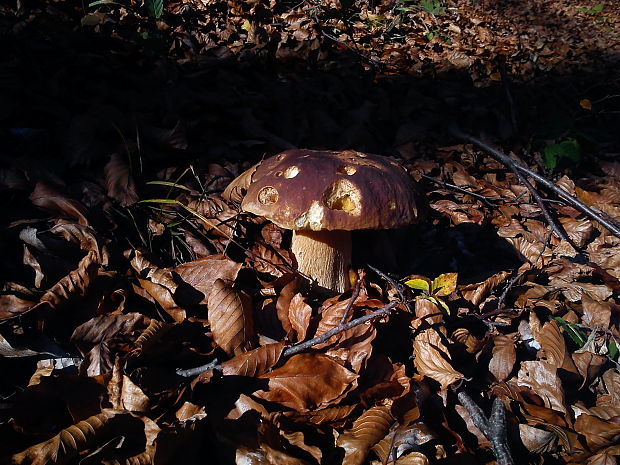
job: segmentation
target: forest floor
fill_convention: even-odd
[[[555,463],[615,464],[620,451],[620,226],[620,4],[616,1],[303,1],[74,2],[33,0],[0,5],[0,190],[3,207],[0,235],[0,396],[0,462],[16,464],[126,463],[131,464],[403,464]],[[220,193],[234,178],[262,159],[294,148],[366,151],[398,159],[419,185],[424,221],[395,231],[359,231],[354,234],[354,288],[328,297],[305,285],[296,272],[289,231],[239,210],[239,204],[223,200]],[[491,153],[491,146],[509,156],[510,163]]]

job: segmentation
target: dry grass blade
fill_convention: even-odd
[[[107,413],[100,413],[67,428],[48,440],[30,447],[24,451],[11,457],[11,465],[61,465],[70,463],[81,451],[88,449],[99,443],[103,442],[103,438],[109,433],[109,420],[114,416]]]
[[[365,460],[370,449],[387,435],[390,428],[395,420],[391,415],[389,407],[385,406],[376,406],[366,411],[354,422],[352,427],[339,437],[337,441],[337,445],[345,450],[345,456],[343,461],[343,465],[361,465]]]
[[[253,322],[253,311],[251,299],[245,294],[236,290],[225,284],[223,280],[217,279],[213,284],[213,289],[208,298],[209,320],[215,342],[230,356],[241,354],[253,348],[256,344],[256,337]]]
[[[96,253],[92,250],[79,262],[78,267],[45,292],[41,298],[41,302],[48,302],[58,307],[76,297],[84,297],[87,293],[88,289],[97,273],[99,266]]]

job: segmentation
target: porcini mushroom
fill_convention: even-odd
[[[293,230],[291,249],[296,258],[299,272],[313,279],[320,287],[341,293],[349,287],[348,270],[351,264],[351,231],[359,229],[391,229],[414,223],[418,218],[415,183],[402,166],[390,158],[348,150],[337,152],[293,149],[272,157],[252,167],[253,173],[250,180],[247,175],[243,181],[245,194],[241,202],[241,210],[264,217],[283,228]]]

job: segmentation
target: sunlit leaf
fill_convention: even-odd
[[[440,275],[433,280],[431,290],[432,294],[436,296],[446,296],[451,294],[456,290],[458,274],[456,273],[446,273]]]
[[[404,284],[411,288],[422,291],[429,292],[431,287],[430,283],[428,281],[423,279],[416,278],[407,281],[406,280]]]

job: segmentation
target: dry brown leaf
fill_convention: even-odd
[[[494,344],[492,352],[492,357],[489,363],[489,370],[499,382],[504,381],[508,378],[514,367],[516,360],[516,346],[515,348],[516,335],[514,334],[510,336],[508,335],[499,334],[494,337]]]
[[[109,264],[109,255],[107,248],[92,227],[76,223],[59,223],[52,227],[50,231],[61,236],[66,240],[72,243],[78,244],[81,249],[87,252],[94,251],[97,255],[97,262],[105,266]]]
[[[361,373],[364,369],[367,361],[373,353],[372,341],[376,338],[377,332],[375,326],[369,322],[346,330],[335,335],[324,344],[317,345],[316,348],[323,348],[331,345],[331,348],[326,351],[326,354],[336,359],[340,359],[346,366],[356,373]]]
[[[275,306],[278,319],[287,335],[290,335],[293,329],[289,316],[289,310],[290,304],[293,298],[298,292],[302,282],[298,279],[294,279],[283,287],[276,301]]]
[[[229,239],[234,235],[237,224],[237,218],[239,214],[236,210],[231,209],[226,203],[219,198],[214,196],[204,196],[197,199],[192,199],[187,202],[187,207],[201,216],[195,219],[204,227],[207,232]]]
[[[620,434],[620,425],[611,422],[605,421],[590,415],[581,413],[575,420],[574,425],[575,431],[585,436],[588,445],[591,450],[597,450],[604,447],[615,445]]]
[[[295,341],[298,342],[305,340],[310,321],[312,314],[312,309],[306,302],[304,297],[298,292],[290,301],[288,317],[292,327],[295,331],[296,335]]]
[[[440,384],[442,389],[447,389],[448,386],[458,380],[463,378],[462,374],[454,369],[450,362],[450,356],[447,350],[443,344],[439,335],[436,331],[431,329],[422,331],[416,335],[413,342],[414,360],[414,364],[419,374],[432,378]]]
[[[609,359],[605,356],[586,351],[582,352],[576,352],[571,355],[578,370],[584,381],[581,387],[585,386],[597,378],[603,367]]]
[[[459,286],[458,290],[465,299],[469,301],[474,305],[479,305],[485,298],[489,296],[492,291],[495,290],[498,285],[503,283],[512,273],[508,271],[503,271],[495,274],[486,279],[485,281],[478,283],[463,285]]]
[[[0,320],[10,319],[25,313],[35,305],[35,302],[23,299],[11,294],[7,294],[5,295],[0,295]]]
[[[337,446],[343,448],[345,452],[345,456],[342,465],[362,465],[371,448],[386,436],[391,426],[395,421],[390,414],[389,407],[383,406],[375,406],[366,411],[353,423],[352,427],[339,436],[337,442]]]
[[[417,423],[405,428],[398,428],[393,430],[380,441],[372,447],[373,452],[378,456],[382,463],[395,463],[401,465],[411,464],[414,465],[426,465],[429,463],[427,458],[422,454],[414,451],[424,444],[437,438],[424,423]],[[396,452],[397,462],[390,462],[394,452]]]
[[[230,202],[241,203],[247,192],[247,189],[253,181],[252,177],[261,162],[259,162],[248,169],[232,181],[226,188],[221,195],[225,201]]]
[[[11,465],[61,465],[70,463],[79,453],[100,443],[102,444],[109,433],[109,421],[115,415],[105,412],[90,417],[65,429],[49,440],[32,446],[20,453],[11,456]]]
[[[533,453],[543,453],[555,451],[558,441],[558,437],[556,433],[552,431],[548,431],[525,424],[519,424],[519,433],[521,441],[528,450]]]
[[[223,255],[217,254],[182,264],[170,270],[174,273],[185,283],[189,285],[193,289],[201,293],[205,297],[200,300],[199,297],[175,295],[175,298],[181,299],[178,303],[205,304],[212,289],[214,282],[219,279],[227,281],[234,281],[242,265],[230,259]]]
[[[40,300],[51,304],[55,307],[60,307],[69,302],[73,299],[86,296],[88,290],[91,285],[99,267],[96,253],[93,250],[80,260],[77,269],[72,271],[44,293]]]
[[[34,284],[35,288],[39,288],[44,278],[44,273],[43,273],[41,265],[33,254],[28,246],[25,243],[24,246],[23,258],[22,263],[31,267],[35,274]]]
[[[581,299],[583,312],[582,320],[583,324],[590,326],[599,326],[605,329],[609,327],[613,305],[608,302],[603,302],[592,298],[586,294],[584,294]]]
[[[617,460],[615,456],[607,453],[600,453],[594,455],[590,457],[586,463],[586,465],[617,465]]]
[[[145,412],[149,409],[150,403],[149,399],[145,394],[140,387],[135,384],[128,376],[124,375],[119,360],[114,365],[111,378],[107,388],[110,402],[115,410],[125,410],[133,412]]]
[[[251,299],[243,292],[234,290],[221,279],[217,279],[212,285],[212,289],[207,301],[210,323],[214,341],[230,356],[238,355],[254,348],[257,344],[253,320],[253,308]]]
[[[128,341],[132,333],[140,331],[148,325],[149,318],[139,313],[132,312],[124,314],[103,315],[91,319],[75,328],[70,339],[84,356],[84,361],[81,366],[88,376],[96,376],[110,372],[114,364],[115,358],[120,350],[119,343]],[[119,342],[114,344],[115,340]]]
[[[118,202],[121,206],[126,207],[135,203],[139,200],[134,181],[128,164],[124,157],[117,153],[113,153],[110,157],[110,161],[104,167],[105,182],[107,190],[107,195]]]
[[[79,224],[88,225],[87,214],[86,208],[78,201],[69,198],[61,194],[54,188],[42,182],[38,182],[30,196],[30,199],[36,206],[54,213],[77,220]]]
[[[535,393],[542,398],[546,407],[556,410],[565,414],[567,413],[564,398],[564,391],[560,380],[557,374],[557,367],[545,361],[522,361],[518,376],[518,385],[528,387]]]
[[[234,375],[252,377],[256,377],[265,373],[274,366],[278,362],[285,347],[284,342],[278,342],[260,347],[238,355],[229,360],[223,362],[221,366],[223,375]]]
[[[358,376],[323,354],[299,354],[292,357],[282,366],[260,377],[269,381],[267,391],[259,391],[254,395],[265,400],[278,403],[300,412],[306,412],[313,409],[326,407],[339,401],[352,389],[356,387]]]
[[[342,421],[350,416],[350,414],[358,407],[355,405],[340,405],[338,406],[315,410],[306,414],[299,414],[296,412],[285,412],[285,415],[288,416],[310,422],[310,423],[319,425],[322,424]]]
[[[563,334],[557,321],[553,320],[545,323],[541,329],[534,334],[535,338],[541,345],[545,358],[550,364],[554,366],[576,374],[578,371],[571,358],[566,345]]]

